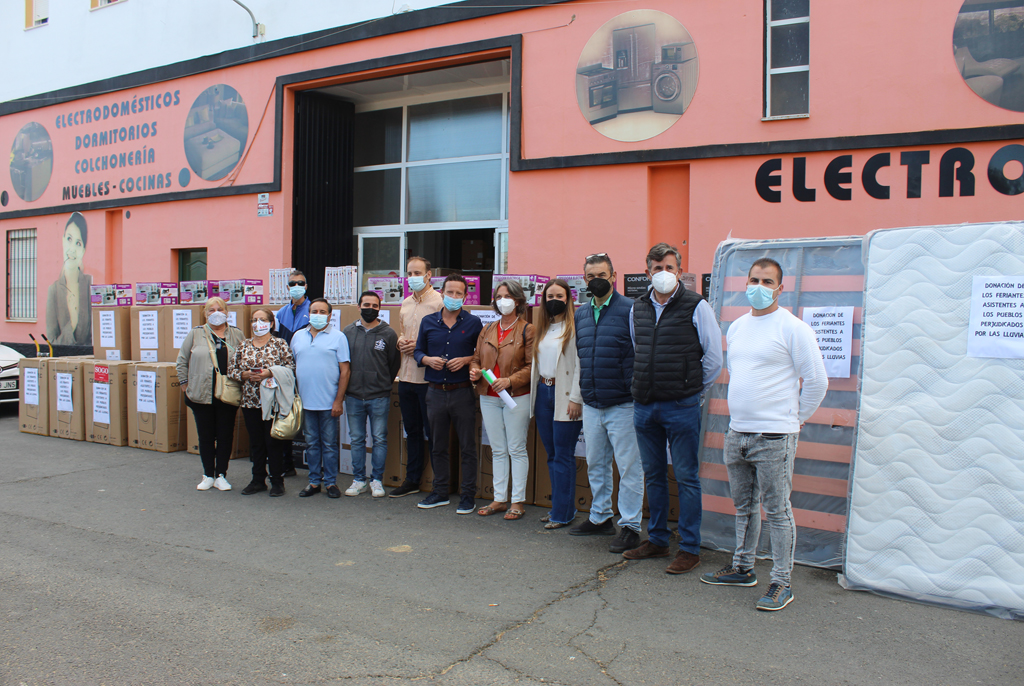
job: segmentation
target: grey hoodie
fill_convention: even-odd
[[[345,327],[343,332],[349,344],[351,365],[351,374],[346,394],[355,398],[366,400],[389,396],[401,362],[401,357],[397,347],[397,333],[382,319],[373,329],[366,329],[361,319]]]

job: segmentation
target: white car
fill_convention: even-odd
[[[6,346],[0,345],[0,403],[15,402],[19,401],[19,392],[18,388],[19,380],[18,360],[25,356]]]

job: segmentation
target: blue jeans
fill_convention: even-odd
[[[620,514],[619,525],[639,533],[641,528],[644,481],[634,425],[634,403],[630,402],[606,408],[595,408],[588,405],[583,406],[583,426],[586,445],[588,476],[593,497],[589,518],[592,523],[599,524],[612,518],[613,460],[618,467],[620,479],[618,497],[618,506]]]
[[[348,396],[345,401],[351,448],[354,480],[365,481],[366,419],[370,418],[372,434],[372,467],[371,480],[382,481],[387,453],[387,435],[390,398],[386,397],[364,400]]]
[[[309,469],[309,484],[327,487],[336,484],[339,467],[339,420],[331,415],[331,410],[303,410],[303,429],[304,439],[307,444],[306,457]]]
[[[669,503],[667,476],[667,444],[671,450],[672,464],[678,486],[680,550],[697,555],[700,550],[700,534],[702,506],[698,451],[700,432],[699,393],[680,400],[657,401],[647,404],[635,403],[634,420],[644,473],[650,510],[648,530],[649,539],[655,545],[668,546],[670,534],[667,522]]]
[[[575,505],[576,475],[576,464],[575,451],[583,421],[554,421],[555,386],[548,386],[538,383],[534,408],[537,430],[548,456],[547,463],[550,477],[552,506],[549,516],[550,521],[556,523],[567,523],[573,520],[577,513]]]

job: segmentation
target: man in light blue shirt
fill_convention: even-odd
[[[303,407],[303,434],[308,447],[306,453],[309,470],[309,484],[299,493],[299,497],[308,497],[320,492],[322,484],[329,498],[339,498],[342,494],[336,483],[339,466],[339,417],[343,414],[344,400],[350,375],[350,353],[347,338],[330,324],[332,307],[323,297],[310,302],[310,325],[293,334],[291,347],[296,364],[296,380]]]

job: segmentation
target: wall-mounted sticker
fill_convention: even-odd
[[[48,186],[53,168],[53,145],[46,129],[38,122],[30,122],[21,128],[16,135],[11,148],[10,167],[11,181],[15,192],[23,201],[30,202],[37,200]]]
[[[208,181],[218,180],[230,173],[237,165],[245,149],[248,132],[248,117],[246,107],[241,97],[235,89],[225,84],[219,84],[206,89],[196,98],[186,118],[184,133],[184,148],[188,163],[194,173],[201,178]]]
[[[1024,112],[1024,0],[982,2],[978,0],[965,0],[958,14],[953,32],[953,53],[956,67],[967,85],[979,96],[993,105],[1017,112]]]
[[[88,240],[88,230],[86,220],[82,214],[75,212],[70,217],[61,236],[61,253],[64,259],[60,273],[55,281],[49,285],[47,295],[46,318],[47,337],[53,345],[74,345],[87,346],[92,345],[91,291],[92,277],[83,271],[83,262]]]
[[[583,48],[576,70],[576,94],[581,113],[598,132],[612,140],[633,142],[645,140],[664,132],[678,120],[690,104],[697,86],[698,72],[698,56],[692,37],[683,25],[672,16],[655,10],[634,10],[617,16],[598,29]]]

